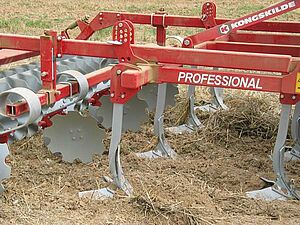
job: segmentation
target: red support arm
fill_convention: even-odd
[[[17,61],[31,57],[39,55],[39,52],[24,51],[20,50],[5,49],[1,49],[3,50],[0,50],[0,65],[8,64],[13,62]]]
[[[214,40],[217,38],[225,36],[238,30],[245,29],[248,27],[261,23],[261,22],[278,16],[296,9],[300,7],[300,0],[286,0],[282,2],[259,11],[243,17],[233,20],[221,25],[216,26],[205,31],[185,38],[183,45],[185,47],[192,47],[206,41]]]
[[[294,63],[291,56],[264,54],[234,52],[199,49],[185,49],[169,47],[152,47],[137,45],[131,45],[134,55],[135,55],[150,62],[155,62],[171,64],[203,66],[211,67],[228,68],[251,70],[266,71],[287,73],[293,69],[294,69]],[[90,56],[112,58],[118,58],[114,50],[114,45],[103,43],[98,43],[89,41],[67,40],[63,40],[62,47],[63,54]],[[125,54],[124,58],[128,57]]]

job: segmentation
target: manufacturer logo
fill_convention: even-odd
[[[231,23],[232,24],[223,24],[219,29],[220,34],[224,35],[228,34],[231,30],[243,28],[245,26],[249,24],[251,24],[258,21],[267,19],[283,13],[284,12],[296,7],[296,2],[294,1],[290,1],[292,2],[285,3],[281,5],[275,7],[261,12],[256,14],[252,14],[252,15]]]
[[[223,24],[219,29],[220,33],[225,35],[229,33],[231,30],[230,26],[226,24]]]

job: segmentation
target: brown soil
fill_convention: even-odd
[[[276,97],[269,95],[260,96],[247,93],[243,94],[239,92],[227,92],[227,102],[230,107],[230,111],[221,111],[213,114],[201,113],[199,115],[206,127],[197,133],[177,136],[167,133],[167,138],[172,147],[177,150],[178,156],[175,160],[168,159],[146,160],[137,158],[134,153],[145,149],[152,137],[152,121],[145,125],[140,133],[127,132],[124,136],[122,144],[122,160],[125,172],[135,191],[134,198],[126,198],[121,192],[113,199],[102,201],[79,199],[77,195],[79,191],[101,188],[106,185],[101,179],[103,175],[108,175],[107,154],[95,157],[92,163],[85,165],[79,162],[71,164],[62,162],[59,158],[52,155],[43,144],[41,134],[29,139],[12,145],[11,152],[12,177],[5,184],[7,190],[0,200],[0,224],[157,224],[291,224],[300,224],[299,207],[299,201],[277,201],[271,202],[249,199],[245,196],[245,191],[257,189],[264,187],[259,177],[274,178],[269,157],[273,146],[278,120],[278,105]],[[176,120],[175,116],[179,105],[166,113],[166,124],[172,124]],[[299,165],[293,165],[294,171],[299,171]]]
[[[78,191],[102,188],[106,185],[101,179],[103,175],[109,175],[107,158],[107,154],[95,157],[92,163],[85,165],[81,163],[66,164],[50,153],[43,143],[41,134],[11,146],[10,163],[12,167],[12,177],[5,182],[6,192],[0,198],[0,225],[16,224],[20,225],[49,224],[92,224],[192,224],[218,224],[222,225],[237,224],[279,225],[283,224],[300,225],[299,202],[295,201],[279,202],[267,202],[245,198],[245,192],[264,187],[259,177],[274,178],[269,155],[274,145],[279,116],[278,99],[272,95],[262,95],[231,91],[226,94],[230,110],[212,114],[202,113],[198,115],[205,124],[205,128],[194,134],[176,136],[168,133],[166,138],[179,155],[175,160],[163,159],[150,161],[137,158],[134,153],[144,150],[152,138],[152,121],[145,125],[140,133],[126,133],[123,138],[122,147],[122,160],[125,173],[135,190],[135,197],[130,199],[120,194],[113,199],[102,201],[94,201],[78,198]],[[199,16],[204,1],[155,0],[151,1],[131,0],[117,1],[55,0],[51,1],[39,0],[33,1],[16,0],[12,1],[1,1],[0,16],[0,31],[5,32],[35,35],[41,35],[46,27],[61,31],[74,21],[88,14],[94,17],[100,10],[113,10],[151,13],[163,7],[171,14],[190,15]],[[234,18],[277,2],[276,0],[254,1],[253,2],[236,0],[217,0],[218,16]],[[155,39],[153,31],[148,27],[144,29],[137,26],[137,42],[143,42]],[[165,116],[166,126],[174,125],[181,112],[179,103],[177,108],[168,111]],[[185,36],[196,32],[198,29],[169,28],[169,34]],[[299,20],[299,10],[279,18],[290,20]],[[288,168],[291,175],[299,174],[299,164],[295,163]],[[94,38],[106,41],[111,36],[111,32],[104,33]],[[207,95],[200,94],[199,99],[206,99]],[[204,93],[204,88],[198,93]]]

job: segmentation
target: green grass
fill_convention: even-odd
[[[175,0],[155,0],[149,1],[134,0],[130,1],[126,0],[122,1],[111,0],[95,1],[78,0],[75,5],[73,0],[67,0],[61,1],[57,0],[49,1],[33,1],[16,0],[12,1],[4,1],[0,9],[0,32],[36,35],[42,35],[44,29],[52,29],[58,31],[64,30],[70,24],[76,20],[90,14],[91,19],[101,11],[122,11],[142,13],[152,13],[164,8],[168,13],[173,15],[198,16],[200,17],[202,5],[205,1],[201,1],[187,0],[183,1]],[[235,0],[216,0],[217,12],[217,17],[236,18],[261,9],[279,1],[280,0],[268,0],[262,1],[254,0],[250,3],[245,1]],[[142,27],[136,25],[135,30],[136,41],[155,41],[155,29],[148,26]],[[177,35],[186,36],[200,31],[197,29],[168,27],[168,35]],[[97,32],[93,35],[92,40],[107,40],[111,39],[111,28]],[[275,20],[300,20],[299,10],[283,15]],[[75,37],[78,31],[71,31],[73,37]]]

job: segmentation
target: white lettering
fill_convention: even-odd
[[[240,87],[247,87],[247,86],[249,79],[250,78],[246,78],[242,77],[241,76]]]
[[[215,80],[215,85],[217,85],[217,86],[221,85],[222,79],[223,78],[219,75],[216,75]]]
[[[196,84],[214,86],[229,87],[246,89],[250,89],[259,90],[263,89],[260,85],[260,79],[245,77],[233,76],[227,75],[205,74],[196,73],[188,72],[179,72],[178,75],[177,81],[189,84]]]
[[[250,80],[250,81],[247,87],[247,88],[251,88],[255,89],[255,79],[253,78],[251,79]]]
[[[256,85],[255,89],[261,89],[259,90],[263,89],[260,85],[260,79],[257,79]],[[253,79],[254,79],[254,78],[253,77]]]
[[[224,86],[228,86],[229,84],[228,79],[229,81],[229,77],[228,76],[224,76],[223,78],[222,85]]]
[[[238,87],[240,84],[240,78],[238,77],[233,77],[232,80],[232,86],[234,87]]]
[[[180,72],[178,78],[178,82],[179,82],[183,79],[185,78],[185,72]]]
[[[296,5],[295,1],[291,2],[288,3],[290,9],[291,8],[296,7]]]
[[[193,83],[196,83],[197,84],[201,82],[201,75],[197,73],[195,75],[194,73],[193,79]]]
[[[192,84],[193,73],[186,73],[185,80],[186,83],[189,79],[190,84],[191,82]]]
[[[252,18],[253,21],[258,21],[259,19],[259,15],[254,15]]]
[[[214,85],[215,81],[215,75],[209,75],[207,83],[209,85]]]

